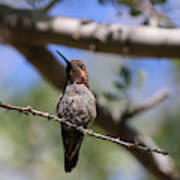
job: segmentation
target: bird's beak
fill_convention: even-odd
[[[56,51],[66,63],[67,65],[71,66],[71,64],[65,56],[57,50]]]

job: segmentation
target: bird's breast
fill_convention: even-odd
[[[65,91],[60,101],[59,105],[58,114],[60,114],[69,121],[73,123],[80,124],[80,125],[83,124],[83,125],[87,123],[87,124],[91,121],[96,117],[96,105],[95,98],[93,94],[86,86],[78,84],[73,84],[67,86]]]

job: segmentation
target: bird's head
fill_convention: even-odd
[[[67,58],[66,58],[58,51],[56,51],[62,58],[66,63],[67,64],[66,69],[68,83],[72,83],[83,84],[87,86],[88,88],[88,75],[87,70],[85,65],[82,61],[78,60],[74,60],[68,61]]]

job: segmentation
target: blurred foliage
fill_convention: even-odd
[[[111,3],[117,6],[120,5],[126,5],[130,7],[131,9],[130,8],[130,13],[132,16],[136,16],[141,14],[141,12],[136,9],[136,5],[137,6],[142,3],[146,1],[147,0],[98,0],[99,3],[103,5]],[[33,7],[35,8],[39,8],[45,6],[51,2],[55,0],[26,0],[28,4],[29,4]],[[151,4],[154,5],[158,4],[162,4],[166,3],[166,0],[150,0]],[[56,0],[60,2],[63,0]]]
[[[158,4],[162,4],[167,2],[167,0],[150,0],[150,1],[153,5]]]
[[[178,58],[173,64],[174,64],[173,72],[172,73],[174,77],[173,88],[174,91],[173,96],[174,96],[171,103],[161,112],[160,122],[161,122],[156,131],[156,133],[154,133],[154,138],[159,145],[170,152],[170,154],[173,158],[175,160],[177,171],[180,172],[180,140],[179,142],[180,136],[179,130],[180,124],[180,110],[179,112],[180,106],[180,102],[179,95],[180,85],[179,87],[180,81],[179,83],[180,77],[180,63]]]
[[[27,116],[13,112],[9,112],[0,109],[0,167],[7,165],[8,168],[14,168],[18,169],[32,179],[54,179],[52,180],[61,179],[67,180],[76,179],[92,179],[96,180],[107,179],[109,175],[119,170],[120,164],[125,164],[127,160],[123,161],[123,156],[120,152],[120,148],[116,145],[92,138],[86,137],[83,143],[80,155],[80,159],[77,167],[73,171],[69,176],[64,173],[63,150],[61,143],[59,124],[51,121],[49,122],[39,117]],[[139,70],[138,72],[134,72],[132,67],[121,65],[116,79],[112,84],[115,90],[114,92],[108,91],[104,92],[103,94],[107,101],[110,108],[114,109],[115,105],[119,113],[119,107],[126,108],[129,103],[130,92],[133,90],[142,88],[146,79],[146,72]],[[154,134],[154,140],[164,149],[169,150],[177,164],[177,166],[180,170],[180,132],[179,134],[180,120],[179,105],[177,105],[176,110],[172,114],[169,109],[166,109],[161,116],[162,122],[157,126],[156,122],[153,128],[157,130]],[[25,106],[30,105],[35,108],[40,110],[47,111],[54,114],[57,100],[59,96],[57,92],[48,86],[44,85],[41,85],[27,94],[19,96],[16,96],[8,103]],[[130,15],[134,16],[138,16],[143,13],[135,7],[140,0],[98,0],[100,4],[107,4],[112,1],[118,8],[122,5],[128,6]],[[44,6],[50,2],[49,0],[27,0],[28,3],[37,8]],[[166,0],[151,0],[152,5],[163,4],[167,2]],[[179,63],[176,63],[177,71],[174,72],[179,79]],[[111,103],[115,103],[114,107]],[[176,84],[179,84],[178,80]]]
[[[55,0],[26,0],[29,5],[31,6],[35,9],[39,9],[47,6],[51,3],[55,1]],[[56,1],[59,3],[64,0],[57,0]]]
[[[143,25],[148,25],[155,26],[163,28],[175,28],[176,26],[176,24],[165,14],[156,9],[155,5],[158,4],[162,5],[166,3],[166,0],[152,0],[148,1],[144,0],[96,0],[100,3],[98,4],[105,5],[110,4],[115,7],[115,8],[119,17],[123,14],[124,8],[123,10],[122,5],[128,7],[129,14],[133,17],[136,17],[141,15],[144,18],[140,24]],[[53,2],[53,4],[59,3],[63,1],[64,0],[24,0],[34,9],[40,9],[46,7]],[[69,1],[70,3],[72,2],[70,1]]]
[[[134,16],[139,16],[141,13],[142,12],[136,9],[132,8],[130,10],[130,15],[136,17]]]
[[[34,8],[40,8],[41,6],[46,4],[45,0],[27,0],[27,3],[30,5]]]
[[[144,0],[98,0],[99,3],[104,4],[108,2],[115,2],[119,4],[122,4],[131,5],[129,4],[133,5],[134,3],[134,5],[141,2],[146,1]],[[150,1],[153,5],[157,4],[161,4],[166,3],[167,0],[150,0]]]
[[[129,104],[130,92],[134,89],[140,89],[142,88],[146,78],[146,73],[142,70],[137,71],[139,72],[133,72],[133,68],[131,68],[127,65],[121,65],[117,74],[117,78],[112,84],[114,88],[115,86],[116,91],[114,92],[108,91],[103,92],[103,96],[110,102],[113,101],[126,100]]]
[[[159,145],[165,149],[167,149],[175,161],[176,162],[177,170],[179,170],[180,172],[180,143],[179,138],[180,140],[180,135],[179,131],[180,123],[179,118],[180,120],[180,116],[179,105],[178,108],[175,110],[173,111],[176,113],[172,113],[172,108],[171,111],[169,109],[165,109],[165,110],[161,118],[161,124],[156,132],[155,134],[154,132],[154,138]]]
[[[61,143],[60,125],[57,122],[49,121],[38,117],[28,116],[14,112],[8,112],[5,110],[0,110],[0,166],[6,164],[10,167],[16,168],[22,170],[23,173],[27,173],[33,179],[65,179],[95,179],[99,180],[107,178],[108,175],[116,170],[120,162],[114,157],[119,156],[119,146],[93,138],[85,137],[80,154],[80,159],[77,167],[73,171],[70,176],[64,173],[63,150]],[[8,103],[25,106],[30,105],[34,108],[44,111],[47,111],[54,114],[57,100],[60,94],[58,93],[48,86],[43,85],[36,88],[30,93],[24,96],[15,97]],[[116,162],[115,166],[111,165]]]
[[[132,81],[132,75],[131,71],[128,66],[122,65],[121,65],[119,69],[119,71],[117,75],[117,77],[118,79],[113,82],[113,86],[116,88],[117,92],[117,93],[108,92],[104,92],[103,94],[106,99],[110,101],[118,101],[122,98],[123,98],[127,97],[125,95],[129,89],[130,85],[131,87]]]
[[[176,24],[165,14],[159,10],[156,9],[156,5],[163,5],[168,1],[164,0],[152,0],[148,1],[144,0],[99,0],[99,3],[102,4],[107,4],[111,2],[118,12],[117,14],[122,15],[122,11],[123,11],[122,5],[123,5],[129,8],[129,13],[132,17],[136,17],[141,15],[144,18],[143,21],[139,24],[144,25],[150,25],[154,27],[169,28],[175,28],[176,26]]]
[[[128,110],[133,109],[136,104],[136,100],[135,102],[136,97],[133,97],[133,93],[143,89],[142,88],[144,87],[144,83],[146,80],[146,73],[142,70],[138,70],[137,72],[131,67],[131,63],[127,64],[121,64],[119,68],[119,71],[114,75],[116,75],[116,79],[113,81],[112,82],[112,87],[114,87],[110,90],[107,90],[102,93],[102,94],[105,99],[107,103],[108,108],[112,111],[115,116],[118,117]]]

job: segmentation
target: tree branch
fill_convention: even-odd
[[[170,20],[168,16],[162,12],[156,9],[150,2],[151,1],[143,0],[136,0],[132,1],[124,1],[124,3],[132,9],[137,11],[138,12],[139,12],[144,16],[145,20],[148,20],[148,22],[151,26],[158,27],[174,28],[176,27],[175,23],[171,20]],[[116,6],[118,6],[120,5],[118,1],[116,0],[110,0],[115,3]]]
[[[33,11],[31,12],[23,10],[15,10],[11,8],[5,8],[0,5],[0,37],[5,41],[16,47],[39,72],[46,79],[53,85],[59,89],[62,90],[64,86],[64,71],[62,66],[50,53],[44,46],[48,43],[53,43],[66,45],[86,49],[95,50],[101,52],[108,52],[120,54],[123,53],[129,55],[149,56],[160,57],[180,57],[180,41],[179,34],[180,30],[169,30],[135,27],[128,27],[116,25],[106,25],[88,21],[69,18],[48,18],[48,17]],[[126,124],[119,123],[121,119],[116,119],[98,96],[98,103],[99,115],[95,122],[102,129],[112,136],[119,137],[126,141],[135,142],[149,148],[155,147],[151,140]],[[147,170],[153,174],[158,178],[164,180],[171,180],[175,179],[174,174],[175,170],[174,163],[170,157],[154,153],[147,153],[137,150],[128,149],[144,166]]]
[[[57,3],[61,1],[62,0],[52,0],[49,4],[41,9],[42,11],[47,12],[53,8]]]
[[[129,127],[127,124],[120,123],[122,119],[118,118],[115,118],[106,106],[106,104],[100,96],[97,96],[97,101],[99,114],[97,119],[93,122],[97,125],[112,137],[118,137],[123,140],[130,142],[136,142],[146,147],[154,149],[155,146],[151,139],[145,136],[134,129]],[[56,61],[53,57],[50,64],[48,64],[48,70],[46,64],[49,60],[45,58],[47,52],[46,48],[41,48],[41,51],[39,51],[39,47],[35,47],[31,48],[25,46],[21,47],[15,47],[26,56],[28,61],[33,64],[38,59],[39,63],[40,61],[39,66],[35,66],[42,76],[49,81],[52,85],[56,87],[60,90],[62,90],[64,86],[64,81],[59,81],[59,86],[53,82],[61,77],[65,77],[64,71],[58,71],[59,68],[62,69],[62,65]],[[135,151],[131,149],[127,149],[130,153],[135,156],[147,170],[153,174],[158,178],[164,180],[175,180],[174,176],[175,168],[173,160],[168,156],[155,155],[155,153],[146,153],[139,150]],[[53,70],[56,72],[50,79],[51,73],[48,71],[53,67],[57,68]],[[28,54],[32,54],[34,56],[29,56]],[[28,51],[25,54],[24,51]],[[43,53],[45,56],[42,56]]]
[[[0,35],[7,43],[14,44],[43,46],[47,44],[59,44],[83,49],[92,50],[99,52],[113,53],[117,54],[130,55],[145,57],[163,57],[176,58],[180,57],[180,29],[165,29],[145,27],[132,27],[124,26],[116,24],[103,24],[99,23],[89,20],[78,19],[65,17],[56,17],[50,18],[46,16],[43,12],[19,10],[15,10],[11,8],[6,11],[4,7],[0,6]]]
[[[141,104],[135,107],[133,108],[135,109],[130,110],[129,107],[129,105],[122,114],[120,118],[121,120],[120,124],[125,122],[131,118],[133,118],[138,115],[156,106],[163,101],[169,97],[169,90],[167,89],[162,89],[151,97],[146,100]]]
[[[15,48],[23,54],[28,60],[38,71],[42,76],[46,78],[46,80],[52,83],[56,88],[60,88],[63,89],[64,87],[65,79],[65,75],[63,66],[59,65],[60,64],[50,52],[44,47],[23,46],[21,46],[15,45]]]
[[[93,131],[88,129],[84,129],[82,126],[78,126],[75,124],[71,123],[67,121],[62,118],[58,118],[57,116],[49,114],[49,113],[36,110],[29,106],[27,107],[23,107],[6,104],[0,102],[0,107],[6,109],[11,110],[18,111],[25,114],[31,114],[34,116],[39,116],[45,118],[49,120],[53,120],[57,121],[66,125],[74,128],[85,135],[87,134],[87,135],[112,142],[120,145],[128,149],[137,150],[139,150],[143,152],[153,152],[165,155],[168,155],[168,152],[157,149],[153,149],[140,145],[134,143],[128,142],[123,141],[118,138],[115,138],[97,133],[93,132]]]
[[[148,147],[156,147],[156,146],[153,142],[150,137],[148,137],[143,134],[142,134],[122,121],[121,122],[121,118],[119,119],[114,118],[112,114],[106,106],[101,97],[97,97],[98,103],[99,115],[95,122],[96,124],[97,125],[112,136],[115,137],[119,137],[123,140],[131,142],[136,142],[139,144],[144,145]],[[146,169],[147,170],[157,177],[157,179],[164,180],[176,180],[175,174],[176,172],[175,165],[173,161],[169,156],[167,157],[157,156],[153,154],[142,153],[139,151],[133,151],[129,149],[127,149],[137,160],[141,162],[141,163]]]

